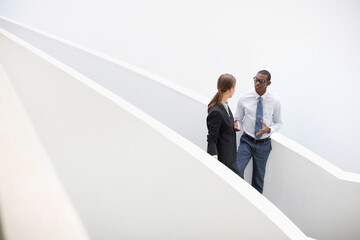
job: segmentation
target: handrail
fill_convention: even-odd
[[[264,238],[271,235],[277,239],[304,239],[308,238],[269,201],[259,194],[255,190],[202,150],[153,118],[98,84],[20,39],[8,34],[7,38],[0,35],[0,60],[32,123],[34,129],[55,167],[81,218],[89,232],[90,238],[100,238],[111,235],[115,239],[132,236],[136,238],[181,239],[190,237],[212,239],[223,237],[235,238],[241,235],[246,238]],[[262,231],[258,231],[255,225],[261,227]],[[29,200],[29,205],[35,204]]]
[[[280,134],[273,134],[273,140],[274,150],[270,156],[266,178],[264,195],[269,199],[286,214],[309,235],[320,238],[330,233],[325,227],[331,217],[324,207],[332,208],[334,203],[327,205],[322,203],[330,202],[325,198],[332,192],[340,194],[334,198],[341,202],[344,195],[348,199],[354,199],[348,203],[346,214],[342,216],[342,209],[337,207],[333,213],[339,213],[342,217],[337,219],[338,222],[345,225],[346,233],[339,231],[331,235],[334,237],[338,234],[355,236],[359,235],[358,231],[347,222],[352,221],[351,217],[360,218],[357,214],[359,212],[356,202],[358,200],[359,184],[359,174],[351,173],[343,171],[305,148],[288,139]],[[181,134],[204,149],[204,145],[206,133],[204,121],[206,113],[200,109],[206,109],[206,104],[202,101],[197,101],[193,98],[189,96],[193,100],[191,106],[196,106],[195,115],[198,119],[188,119],[198,127],[190,130],[192,136],[195,131],[201,136],[195,140],[183,133]],[[312,199],[308,194],[309,187],[320,192],[326,190],[327,194],[318,195],[315,191],[314,195],[318,197],[313,203],[317,204],[308,203],[312,211],[305,215],[300,211],[304,206],[290,206],[300,198],[296,194],[302,193],[308,199]],[[323,178],[312,187],[306,179],[302,179],[300,175],[297,182],[291,174],[297,174],[299,169],[293,169],[293,166],[288,163],[300,164],[300,168],[306,173],[312,172],[317,176]],[[155,117],[173,129],[181,133],[180,124],[174,128],[174,122],[166,123],[166,116],[155,116]],[[288,186],[292,189],[299,189],[290,195]],[[329,181],[337,181],[331,187],[327,186]],[[295,160],[290,161],[285,158],[290,156]],[[343,192],[341,188],[348,189],[351,184],[350,190]],[[314,223],[308,219],[319,219]],[[188,123],[185,127],[192,127]],[[322,221],[325,226],[320,226]],[[349,211],[351,208],[355,213]],[[334,220],[331,224],[337,223]],[[323,189],[318,187],[323,185]],[[338,189],[333,192],[333,188]],[[321,208],[321,212],[316,210]],[[146,108],[140,108],[146,111]],[[335,227],[330,230],[336,230]],[[147,80],[151,81],[151,77]],[[182,95],[186,97],[184,92]]]
[[[313,163],[318,167],[324,170],[335,177],[340,180],[358,183],[360,183],[360,174],[351,172],[348,172],[343,170],[321,157],[307,148],[301,145],[281,134],[277,133],[272,136],[275,141],[289,149],[295,153],[301,155],[305,158],[309,160]]]
[[[205,98],[178,85],[155,75],[123,62],[70,42],[50,36],[44,34],[38,31],[6,21],[5,18],[0,19],[0,25],[5,25],[20,37],[40,50],[45,52],[113,92],[149,114],[158,120],[176,131],[203,149],[206,150],[206,141],[203,140],[207,130],[204,122],[206,117]],[[186,109],[191,104],[196,113],[195,115]],[[179,121],[179,112],[181,115],[181,121]],[[3,34],[10,34],[8,31]],[[186,106],[182,102],[187,102]],[[194,136],[194,132],[199,133]]]
[[[0,62],[0,160],[0,217],[0,239],[21,239],[88,240],[88,235],[79,217],[63,187],[55,173],[55,170],[31,123],[8,78]]]
[[[136,73],[159,83],[173,90],[193,99],[204,104],[207,104],[208,99],[187,88],[184,88],[183,86],[176,83],[172,82],[167,79],[150,72],[138,67],[105,54],[86,47],[80,44],[70,41],[71,40],[61,38],[52,34],[50,34],[32,27],[0,15],[0,19],[5,20],[6,22],[14,24],[12,27],[18,26],[24,29],[29,30],[40,35],[45,36],[49,40],[54,40],[60,42],[69,46],[80,50],[84,52],[105,60],[112,63]],[[42,49],[43,46],[38,45],[34,44],[37,48]],[[31,43],[30,39],[26,40]]]
[[[280,134],[273,134],[272,145],[273,149],[268,161],[265,179],[264,195],[280,209],[309,236],[318,239],[358,239],[360,236],[360,230],[356,225],[360,220],[360,175],[343,171],[312,152],[311,151]]]

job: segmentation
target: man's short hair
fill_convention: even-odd
[[[266,75],[267,76],[267,80],[270,81],[271,79],[271,75],[269,71],[265,70],[262,70],[258,72],[259,74]]]

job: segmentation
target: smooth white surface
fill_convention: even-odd
[[[31,29],[0,19],[0,25],[4,28],[9,30],[18,37],[62,62],[113,92],[142,110],[205,150],[207,146],[206,137],[207,133],[207,129],[205,120],[207,115],[206,101],[204,98],[173,83],[130,65],[92,51],[77,45],[69,43],[61,39],[35,32]]]
[[[187,140],[110,92],[71,69],[16,38],[12,37],[17,43],[0,36],[1,62],[44,147],[89,233],[90,239],[217,239],[221,238],[238,239],[240,235],[248,239],[262,239],[270,237],[276,239],[306,239],[305,235],[294,225],[273,205],[223,165]]]
[[[1,66],[2,60],[0,63],[0,191],[1,213],[1,226],[4,239],[11,240],[21,240],[25,239],[32,240],[84,240],[89,239],[83,225],[68,198],[42,145],[17,96]],[[0,47],[1,50],[0,59],[10,58],[9,52],[4,51],[4,46],[1,40]]]
[[[275,169],[275,172],[270,173],[270,180],[266,180],[266,185],[269,185],[270,190],[264,194],[274,202],[277,206],[294,219],[299,226],[302,226],[308,235],[329,238],[331,231],[328,231],[326,225],[345,225],[344,230],[331,235],[335,237],[349,237],[357,236],[358,233],[352,224],[347,223],[352,220],[353,209],[357,212],[356,206],[358,197],[356,194],[358,187],[359,175],[344,172],[308,150],[283,136],[279,135],[275,138],[275,144],[280,146],[280,153],[271,153],[275,168],[270,165],[269,169]],[[334,218],[328,211],[334,207],[334,202],[330,201],[326,201],[326,197],[333,192],[339,193],[337,197],[331,196],[334,201],[341,202],[341,195],[349,195],[348,199],[355,199],[348,203],[348,207],[344,211],[338,208],[334,212],[339,218]],[[306,174],[311,172],[322,179],[314,185],[314,190],[307,190],[313,185],[308,182],[309,176]],[[355,194],[353,195],[347,191],[342,192],[341,187],[344,180],[351,182],[345,184],[344,190],[355,182],[354,188]],[[185,105],[190,113],[194,115],[199,114],[193,104],[187,106],[186,101],[179,105]],[[329,179],[337,179],[335,184],[328,186]],[[282,162],[282,158],[288,159],[287,154],[295,161],[288,161]],[[292,203],[299,203],[299,199],[305,199],[306,205]],[[312,209],[307,215],[302,208]],[[312,195],[308,196],[309,192],[314,192],[313,195],[319,197],[315,200]],[[305,174],[297,177],[298,169]],[[295,197],[290,194],[292,191],[296,191]],[[321,196],[317,196],[321,191],[326,191]],[[291,165],[299,165],[297,170]],[[283,139],[279,145],[277,139]],[[245,176],[249,177],[249,168]],[[322,201],[329,202],[323,205]],[[201,108],[206,108],[204,103]],[[314,223],[319,221],[319,226]],[[324,172],[328,174],[322,177]],[[296,174],[297,178],[291,178]],[[354,214],[354,220],[358,216]],[[152,93],[154,89],[149,88]],[[299,198],[300,193],[304,194]],[[300,180],[304,184],[299,184]],[[329,222],[329,219],[335,219]],[[296,152],[295,156],[292,151]],[[181,102],[183,100],[177,99]]]
[[[270,180],[266,180],[266,184],[268,184],[270,189],[265,195],[274,202],[277,206],[294,219],[308,235],[329,238],[330,236],[337,237],[348,237],[352,238],[358,235],[357,228],[347,222],[352,221],[353,210],[357,212],[356,206],[358,198],[356,194],[358,189],[359,175],[344,172],[308,150],[302,147],[283,136],[279,135],[275,138],[275,144],[280,146],[280,153],[271,154],[275,167],[270,164],[270,169],[276,169],[274,173],[270,172]],[[349,195],[348,199],[354,199],[354,201],[350,201],[345,211],[339,208],[333,212],[338,217],[329,216],[328,209],[334,208],[334,201],[327,201],[325,197],[335,191],[339,196],[345,195]],[[307,190],[312,186],[308,181],[309,176],[305,173],[311,173],[323,179],[316,183],[313,190]],[[326,228],[327,225],[345,225],[342,231],[338,231],[334,234]],[[197,104],[192,104],[187,106],[186,102],[182,103],[193,115],[199,114],[194,106]],[[343,189],[348,189],[355,181],[355,185],[349,189],[356,189],[353,196],[351,192],[342,190],[342,184],[345,184]],[[298,169],[304,172],[304,176],[298,176],[296,171],[292,165],[299,165]],[[299,203],[299,192],[303,194],[300,199],[304,199],[307,204],[303,206],[301,202],[296,205],[292,203]],[[282,157],[288,158],[287,154],[290,148],[289,157],[295,160],[282,162]],[[328,186],[329,179],[337,179],[334,185]],[[342,201],[341,197],[333,198],[336,203]],[[300,210],[304,208],[313,209],[307,213]],[[309,192],[314,192],[313,195],[319,197],[315,200],[312,195],[308,196]],[[327,191],[321,196],[317,196],[321,191]],[[294,197],[290,193],[293,191],[297,192]],[[281,144],[279,145],[277,139],[282,139]],[[276,178],[285,179],[283,183]],[[152,92],[157,92],[150,88],[146,88]],[[247,169],[247,176],[249,176],[249,169]],[[350,183],[343,183],[344,179]],[[329,204],[323,204],[322,201],[325,201]],[[358,217],[355,213],[354,220]],[[296,151],[295,155],[290,151]],[[299,180],[304,184],[298,184]],[[201,108],[205,108],[204,103]],[[177,99],[181,102],[183,99]],[[324,172],[328,174],[323,176]],[[296,175],[296,178],[290,177]],[[330,222],[329,219],[335,219]],[[292,187],[288,190],[288,186]],[[316,219],[311,221],[308,219]],[[315,222],[319,222],[318,226]]]
[[[251,2],[227,0],[220,2],[198,1],[132,0],[125,1],[107,0],[84,1],[80,0],[44,1],[1,0],[0,5],[0,14],[11,19],[124,61],[156,74],[204,96],[209,100],[216,91],[216,80],[221,73],[230,72],[238,79],[237,91],[230,103],[233,110],[240,94],[252,89],[252,78],[258,70],[265,68],[273,74],[273,83],[271,89],[282,99],[284,124],[281,133],[307,147],[344,170],[360,173],[360,155],[355,146],[360,131],[354,126],[360,115],[360,108],[352,108],[360,101],[357,92],[360,86],[355,69],[359,69],[360,59],[360,2],[356,0],[332,1],[323,0],[313,1],[256,0]]]
[[[360,174],[349,173],[342,170],[331,164],[322,158],[300,145],[280,134],[273,135],[272,144],[273,149],[268,160],[267,171],[265,179],[264,195],[288,216],[301,229],[308,235],[316,239],[360,239],[360,230],[357,225],[360,221]]]

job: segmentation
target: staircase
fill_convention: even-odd
[[[1,108],[2,146],[4,169],[10,169],[3,179],[18,179],[13,176],[25,176],[12,186],[4,180],[0,192],[2,208],[2,221],[6,238],[22,238],[16,234],[27,234],[35,239],[42,239],[40,229],[46,229],[51,233],[58,232],[59,239],[106,239],[106,236],[135,239],[237,239],[241,236],[245,239],[306,239],[305,235],[320,239],[357,239],[360,235],[356,225],[360,219],[360,175],[343,172],[308,150],[279,134],[273,135],[273,149],[268,164],[263,197],[255,191],[249,185],[205,153],[206,118],[206,101],[197,95],[150,74],[117,61],[37,33],[0,19],[0,26],[11,30],[17,37],[2,28],[0,46],[2,104]],[[54,221],[30,221],[27,217],[36,213],[40,216],[36,219],[50,219]],[[166,104],[160,101],[156,96],[165,96]],[[44,205],[48,207],[43,211],[34,211]],[[23,191],[42,187],[41,191]],[[25,204],[23,199],[34,199]],[[23,211],[15,210],[21,205]]]

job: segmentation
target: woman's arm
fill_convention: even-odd
[[[207,150],[208,153],[213,156],[218,155],[217,146],[217,145],[222,118],[221,114],[217,111],[210,111],[210,112],[207,117],[207,124],[208,132],[207,139],[208,143]]]

